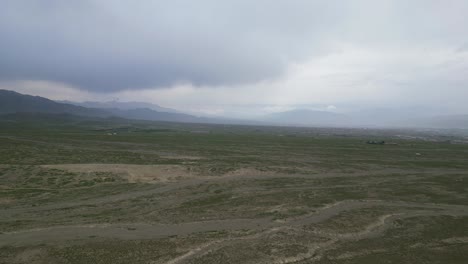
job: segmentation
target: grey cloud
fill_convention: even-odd
[[[218,1],[213,0],[197,1],[94,1],[90,0],[74,1],[45,0],[39,1],[7,0],[2,2],[0,10],[0,81],[23,80],[43,80],[61,82],[86,90],[102,92],[153,87],[165,87],[182,82],[187,82],[197,85],[227,85],[254,82],[280,76],[288,63],[326,54],[334,51],[334,42],[369,42],[398,43],[410,41],[412,35],[427,42],[434,34],[438,37],[445,34],[448,27],[451,32],[450,37],[459,42],[465,28],[452,26],[466,18],[451,15],[440,19],[436,0],[403,4],[408,1],[357,1],[315,1],[305,0],[281,1],[254,0]],[[448,9],[456,11],[457,6],[467,7],[462,1],[455,1]],[[427,12],[419,11],[425,6]],[[382,10],[382,5],[390,10]],[[402,10],[407,12],[399,16]]]
[[[456,49],[456,52],[468,52],[468,43],[466,43]]]
[[[24,79],[52,80],[72,84],[84,89],[106,91],[137,87],[166,86],[179,82],[188,82],[196,84],[217,85],[256,81],[280,74],[286,62],[294,57],[294,53],[301,44],[302,34],[307,25],[292,18],[283,18],[278,5],[268,15],[257,17],[256,9],[268,9],[269,3],[265,1],[261,4],[243,4],[223,5],[215,2],[194,6],[192,1],[176,1],[172,4],[146,1],[132,2],[120,1],[116,4],[84,1],[77,3],[58,1],[38,1],[28,5],[21,1],[9,1],[1,11],[0,34],[2,40],[0,48],[0,76],[1,80]],[[276,31],[287,31],[291,24],[292,36],[284,38]]]

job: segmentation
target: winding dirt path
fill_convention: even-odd
[[[294,257],[277,260],[273,263],[294,263],[302,260],[319,258],[329,248],[338,241],[352,241],[379,235],[391,227],[391,223],[397,219],[401,219],[419,216],[436,216],[440,215],[463,216],[468,216],[468,206],[440,204],[414,203],[371,200],[346,200],[319,208],[315,212],[299,217],[290,218],[280,222],[274,221],[270,218],[248,219],[236,219],[195,222],[169,225],[144,223],[110,224],[71,226],[59,226],[47,228],[15,231],[0,234],[0,246],[13,245],[32,245],[44,243],[60,243],[65,241],[82,240],[92,237],[111,238],[127,240],[140,239],[155,239],[173,236],[183,236],[199,232],[218,231],[230,231],[246,229],[256,231],[255,234],[239,237],[221,239],[213,241],[193,249],[186,253],[172,260],[168,264],[184,263],[191,259],[196,258],[238,241],[257,239],[273,233],[292,228],[304,231],[303,226],[325,221],[345,211],[378,206],[387,206],[403,208],[412,210],[396,214],[388,214],[381,217],[366,227],[362,231],[342,234],[317,231],[305,231],[314,233],[322,237],[327,237],[327,241],[310,245],[309,251]]]
[[[340,241],[353,241],[380,235],[387,229],[391,227],[391,223],[395,220],[419,216],[437,216],[441,215],[462,216],[468,216],[468,207],[464,206],[440,204],[427,204],[400,202],[372,201],[363,201],[347,200],[320,208],[317,212],[298,218],[289,219],[280,225],[270,223],[270,227],[264,231],[251,236],[229,239],[224,239],[210,243],[189,252],[167,263],[172,264],[184,263],[190,259],[202,256],[206,254],[236,241],[243,240],[256,239],[271,233],[281,231],[288,228],[298,228],[304,225],[321,222],[339,214],[344,211],[376,206],[396,206],[410,208],[416,207],[420,209],[413,212],[383,215],[375,222],[370,224],[361,231],[357,232],[341,234],[309,231],[330,239],[328,241],[310,245],[308,252],[292,257],[280,259],[273,262],[278,264],[293,263],[305,260],[321,259],[322,254],[334,244]]]

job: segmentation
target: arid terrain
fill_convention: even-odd
[[[231,126],[141,122],[95,121],[57,122],[53,120],[7,121],[0,122],[0,263],[296,263],[466,263],[468,256],[468,141],[465,133],[415,131]],[[385,140],[386,144],[365,144],[370,140]]]

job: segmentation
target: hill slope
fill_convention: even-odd
[[[131,110],[134,109],[150,109],[159,112],[175,113],[179,113],[179,111],[170,108],[162,107],[158,105],[149,103],[141,102],[122,102],[116,101],[100,102],[88,101],[84,102],[62,101],[57,102],[80,106],[88,108],[111,109]]]
[[[7,114],[24,112],[33,113],[65,113],[83,116],[104,117],[111,114],[103,110],[89,108],[56,102],[43,97],[26,95],[12,91],[4,90],[0,90],[0,114]]]
[[[157,121],[182,122],[195,123],[205,122],[206,123],[216,123],[220,120],[205,118],[201,118],[187,114],[164,112],[157,111],[147,108],[128,109],[108,108],[91,108],[53,101],[43,97],[26,95],[12,91],[4,90],[0,90],[0,114],[31,113],[60,114],[69,114],[78,116],[95,117],[110,117],[112,116],[130,119]]]

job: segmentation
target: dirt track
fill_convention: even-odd
[[[318,208],[308,208],[311,212],[299,216],[286,218],[276,221],[271,217],[264,217],[249,219],[234,218],[225,220],[186,222],[178,224],[163,224],[156,222],[136,222],[105,224],[63,225],[44,228],[24,229],[0,234],[0,246],[25,246],[70,244],[75,242],[80,243],[89,239],[150,240],[167,238],[175,236],[183,237],[199,233],[249,230],[249,234],[230,237],[218,238],[209,242],[186,249],[166,264],[185,263],[224,248],[244,242],[252,243],[257,240],[268,241],[272,235],[287,231],[296,234],[307,233],[323,240],[307,244],[308,251],[291,257],[281,257],[271,258],[268,263],[290,263],[321,258],[327,251],[335,247],[337,243],[381,236],[388,229],[392,227],[395,220],[423,216],[468,216],[468,206],[460,205],[376,200],[344,200]],[[369,173],[325,173],[309,175],[297,175],[263,174],[250,170],[241,170],[214,177],[214,176],[187,175],[165,180],[136,191],[129,191],[80,201],[78,200],[58,202],[31,207],[22,207],[0,210],[0,216],[5,219],[12,219],[24,213],[33,215],[37,213],[54,214],[54,210],[77,208],[89,205],[96,206],[143,197],[144,196],[182,190],[203,184],[222,183],[241,180],[256,180],[280,178],[301,178],[354,177],[369,176]],[[310,230],[305,227],[324,222],[346,211],[357,210],[374,207],[397,208],[391,212],[375,216],[374,221],[369,223],[360,230],[337,232],[319,228]],[[101,170],[127,174],[134,180],[144,178],[146,174],[156,176],[159,169],[163,175],[165,170],[172,170],[172,166],[167,167],[155,165],[115,166],[116,165],[96,166],[87,164],[80,166],[63,165],[70,170],[76,169],[80,172]],[[297,185],[281,186],[281,190],[318,190],[328,188],[349,188],[358,185],[353,182],[328,186],[304,186]],[[185,168],[177,166],[176,172],[185,173]],[[243,187],[245,192],[257,191],[249,187]],[[373,176],[386,175],[388,171],[373,174]],[[377,177],[375,181],[384,182],[385,177]],[[172,204],[181,202],[177,199],[165,203]],[[198,198],[198,194],[192,194],[191,199]],[[61,166],[52,168],[65,169]]]
[[[250,219],[235,219],[216,221],[197,222],[169,225],[141,223],[88,225],[74,226],[63,226],[16,231],[0,234],[0,246],[49,243],[79,239],[84,239],[94,236],[109,238],[128,239],[153,239],[172,236],[181,236],[199,232],[248,229],[265,232],[277,231],[282,228],[295,228],[324,221],[344,211],[377,206],[397,206],[403,208],[418,208],[410,212],[388,215],[380,219],[360,232],[356,233],[341,234],[319,233],[334,239],[357,239],[377,233],[394,220],[416,216],[437,215],[468,216],[468,206],[436,204],[425,204],[401,202],[369,201],[361,201],[347,200],[320,208],[315,212],[304,216],[287,219],[280,222],[274,221],[270,218]]]

